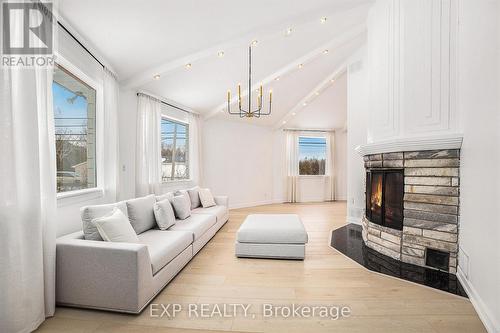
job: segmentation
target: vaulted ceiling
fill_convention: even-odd
[[[122,85],[131,89],[147,91],[186,106],[208,117],[229,117],[225,112],[227,91],[231,90],[234,104],[237,84],[241,83],[245,106],[248,86],[248,46],[254,39],[258,42],[252,49],[252,89],[256,89],[260,83],[264,85],[264,106],[267,107],[268,90],[273,90],[273,108],[271,116],[258,119],[257,124],[277,127],[323,94],[332,95],[329,90],[335,87],[334,80],[343,74],[346,59],[354,53],[364,42],[366,17],[371,1],[365,0],[256,0],[250,1],[218,0],[208,1],[186,0],[180,1],[151,0],[145,1],[119,0],[62,0],[60,4],[60,13],[65,20],[111,63],[119,76]]]

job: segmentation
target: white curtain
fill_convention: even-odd
[[[36,329],[47,317],[54,315],[55,303],[55,254],[56,174],[54,122],[52,100],[52,68],[11,69],[1,68],[0,133],[0,155],[2,159],[0,165],[0,261],[0,332],[27,332]]]
[[[202,165],[203,161],[202,156],[202,120],[200,116],[195,114],[189,114],[189,159],[190,177],[195,184],[202,186],[203,182]]]
[[[327,163],[325,172],[328,179],[328,183],[329,191],[327,191],[328,195],[328,200],[333,202],[336,198],[336,180],[335,157],[335,132],[331,131],[326,134],[327,148]]]
[[[113,73],[106,68],[104,70],[104,123],[106,127],[103,132],[104,136],[103,140],[104,144],[104,186],[107,199],[111,201],[116,201],[119,184],[119,149],[118,110],[119,88],[114,72]]]
[[[136,195],[141,196],[153,193],[160,193],[161,173],[161,101],[141,94],[139,94],[138,99],[137,137],[136,146]]]
[[[286,139],[285,166],[286,191],[287,197],[287,201],[293,203],[298,201],[298,186],[299,166],[298,168],[299,160],[299,150],[298,143],[299,133],[295,131],[285,131]]]

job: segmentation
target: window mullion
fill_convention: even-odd
[[[172,157],[171,176],[171,180],[174,180],[175,178],[175,170],[176,148],[177,130],[177,125],[178,124],[174,123],[173,143]]]

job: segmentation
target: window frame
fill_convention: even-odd
[[[104,196],[104,186],[103,177],[101,175],[104,168],[104,161],[102,141],[103,137],[104,118],[103,107],[104,109],[103,90],[103,82],[96,81],[86,74],[78,67],[56,52],[56,59],[55,63],[63,68],[72,75],[86,84],[96,91],[95,120],[95,169],[96,185],[95,187],[69,191],[63,192],[57,192],[56,197],[60,206],[66,199],[72,198],[71,201],[76,197],[80,197],[83,199],[94,199]]]
[[[315,135],[311,134],[299,134],[297,140],[297,148],[298,152],[297,165],[298,176],[301,178],[312,178],[325,177],[327,176],[328,154],[328,140],[326,136],[319,134]],[[325,140],[325,167],[324,174],[313,175],[305,174],[300,174],[300,138],[304,138],[323,139]]]
[[[164,180],[162,175],[161,184],[169,184],[177,182],[182,182],[191,181],[190,164],[190,149],[189,145],[190,141],[189,130],[190,123],[182,121],[166,115],[162,114],[160,121],[160,155],[162,159],[161,152],[161,123],[163,120],[168,121],[177,125],[181,125],[186,127],[186,163],[187,177],[183,178],[173,178],[171,177]],[[174,145],[172,160],[172,172],[175,167],[175,150],[176,146]],[[175,131],[174,141],[177,134]]]

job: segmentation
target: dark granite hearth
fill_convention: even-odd
[[[402,262],[384,255],[366,246],[363,241],[362,236],[362,226],[354,224],[350,224],[332,231],[331,246],[370,270],[391,276],[403,279],[464,297],[468,297],[465,291],[455,275],[440,271]]]

